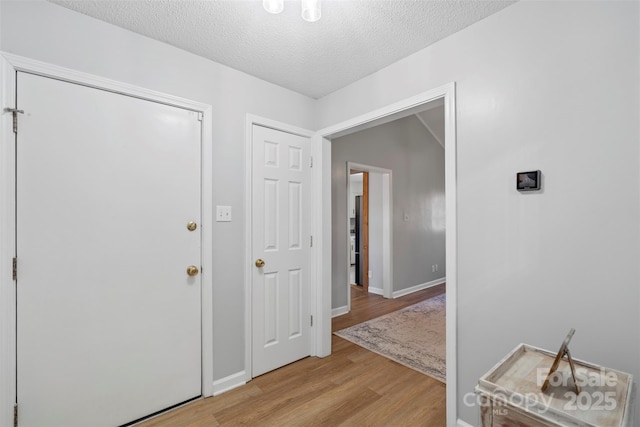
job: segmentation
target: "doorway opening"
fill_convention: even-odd
[[[455,106],[455,83],[450,83],[394,103],[364,113],[320,130],[313,151],[319,158],[327,158],[331,156],[333,139],[422,112],[437,103],[444,107],[444,137],[442,142],[445,147],[445,209],[443,213],[446,230],[446,273],[447,287],[446,310],[446,371],[447,383],[446,394],[448,423],[455,423],[457,416],[457,371],[456,367],[457,355],[457,306],[457,204]],[[346,227],[343,233],[337,237],[332,235],[332,223],[329,219],[337,213],[331,205],[332,176],[335,172],[328,166],[320,170],[316,170],[315,176],[319,183],[317,196],[315,200],[319,220],[316,224],[316,233],[322,236],[323,241],[334,242],[331,249],[319,252],[315,257],[318,268],[317,279],[319,284],[317,291],[325,308],[322,313],[330,312],[334,316],[343,314],[347,304],[345,291],[342,285],[345,276],[338,272],[333,271],[332,260],[339,260],[340,264],[347,257],[336,257],[335,250],[341,247],[346,249],[346,245],[340,244],[347,232]],[[322,318],[324,330],[319,339],[322,349],[321,354],[330,354],[330,337],[328,323],[329,319]],[[339,306],[342,300],[345,306]]]
[[[351,285],[356,285],[361,291],[382,295],[387,298],[391,297],[393,287],[392,280],[392,258],[391,243],[392,223],[391,170],[348,161],[346,166],[348,175],[347,184],[348,209],[347,218],[348,231],[347,238],[347,268],[348,276],[346,281],[347,297],[347,310],[351,311]]]
[[[348,182],[349,208],[349,230],[350,244],[349,259],[350,263],[349,274],[349,284],[361,287],[364,292],[368,292],[370,274],[369,273],[369,172],[355,169],[350,169]]]

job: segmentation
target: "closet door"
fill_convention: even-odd
[[[252,376],[257,376],[310,355],[310,328],[311,324],[309,296],[310,290],[310,249],[311,245],[310,226],[310,142],[308,138],[255,125],[252,129],[252,160],[252,250],[254,262],[252,281]]]

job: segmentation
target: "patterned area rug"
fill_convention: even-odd
[[[445,293],[408,307],[351,327],[335,332],[336,335],[397,362],[446,383],[445,308]]]

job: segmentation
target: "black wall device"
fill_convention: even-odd
[[[541,186],[541,173],[540,169],[535,171],[523,172],[518,172],[516,175],[516,189],[519,191],[533,191],[540,190]]]

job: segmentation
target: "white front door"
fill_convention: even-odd
[[[106,91],[20,72],[17,81],[18,107],[23,110],[17,141],[17,377],[17,394],[20,426],[113,426],[122,425],[201,395],[201,275],[188,276],[186,270],[190,264],[200,269],[201,125],[196,112]],[[199,225],[194,232],[186,229],[190,220]]]
[[[310,270],[310,169],[309,159],[310,139],[303,137],[259,126],[253,124],[252,131],[253,150],[252,209],[252,242],[253,262],[259,264],[253,266],[252,285],[252,373],[254,377],[310,355],[310,311],[309,304]],[[262,267],[259,260],[265,262]]]

